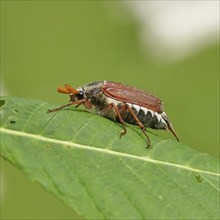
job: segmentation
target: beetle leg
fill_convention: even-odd
[[[109,111],[110,109],[114,108],[115,112],[115,113],[123,127],[123,132],[122,130],[119,134],[119,135],[121,139],[121,136],[125,135],[127,131],[127,129],[126,129],[124,121],[117,106],[118,105],[113,104],[115,103],[111,103],[107,105],[104,109],[105,112]]]
[[[117,106],[113,103],[112,104],[112,105],[115,110],[117,116],[119,120],[123,127],[123,131],[122,131],[119,133],[120,137],[120,138],[124,135],[125,135],[127,131],[125,125],[124,121]]]
[[[132,116],[137,123],[138,125],[141,129],[147,139],[148,147],[147,145],[148,148],[152,147],[151,144],[150,140],[147,134],[146,129],[144,126],[137,117],[132,109],[129,105],[126,105],[126,107],[129,111]]]
[[[84,100],[86,101],[83,103],[86,109],[92,109],[93,106],[92,105],[88,100]],[[78,107],[77,105],[76,107]]]
[[[86,101],[83,99],[81,100],[80,100],[73,102],[67,104],[57,108],[52,109],[48,109],[48,113],[58,111],[64,108],[72,105],[76,105],[76,107],[77,107]]]
[[[78,108],[82,103],[81,101],[80,103],[79,103],[74,107],[77,108]],[[83,104],[84,104],[85,103],[83,103]]]

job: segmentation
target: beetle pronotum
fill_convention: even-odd
[[[161,129],[170,130],[179,142],[179,139],[172,125],[163,109],[163,105],[161,100],[153,95],[149,93],[134,87],[124,85],[120,83],[108,81],[99,81],[97,82],[93,82],[83,86],[76,89],[72,88],[69,84],[65,84],[65,87],[59,86],[57,90],[61,93],[69,94],[70,98],[70,102],[63,106],[47,111],[52,112],[60,110],[68,106],[73,105],[77,107],[82,104],[88,109],[96,109],[96,112],[100,115],[121,123],[123,127],[123,131],[120,132],[120,137],[126,134],[126,128],[125,123],[134,124],[139,126],[147,139],[148,146],[151,146],[151,143],[146,131],[146,127],[157,129]]]

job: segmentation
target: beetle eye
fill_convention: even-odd
[[[80,92],[76,95],[78,99],[79,100],[84,98],[84,92],[82,91],[78,91]]]
[[[83,97],[84,96],[84,92],[83,91],[79,91],[79,95]]]

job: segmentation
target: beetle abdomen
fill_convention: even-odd
[[[137,125],[137,123],[133,116],[130,113],[128,109],[124,110],[123,106],[127,105],[131,107],[132,110],[142,124],[146,127],[152,128],[155,129],[167,129],[167,125],[166,121],[163,116],[166,116],[167,120],[168,121],[169,121],[165,113],[164,112],[160,113],[154,111],[146,108],[142,106],[134,105],[136,104],[124,103],[107,97],[104,102],[107,104],[113,103],[117,106],[119,110],[123,120],[127,123]],[[115,121],[119,121],[114,111],[114,109],[110,109],[109,111],[105,112],[106,111],[102,112],[101,110],[100,114],[105,117],[109,118]]]
[[[135,114],[139,120],[145,127],[149,127],[155,129],[165,129],[167,128],[167,124],[162,115],[163,113],[161,114],[153,111],[144,107],[132,104],[126,104],[130,106]],[[128,123],[137,125],[137,124],[134,118],[129,112],[130,111],[126,111],[122,116],[124,121]]]

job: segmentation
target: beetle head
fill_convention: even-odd
[[[65,86],[66,87],[58,86],[57,90],[59,93],[68,94],[69,94],[70,98],[70,102],[74,102],[78,100],[80,100],[84,98],[84,94],[83,90],[79,89],[75,89],[70,86],[71,85],[65,84]]]

